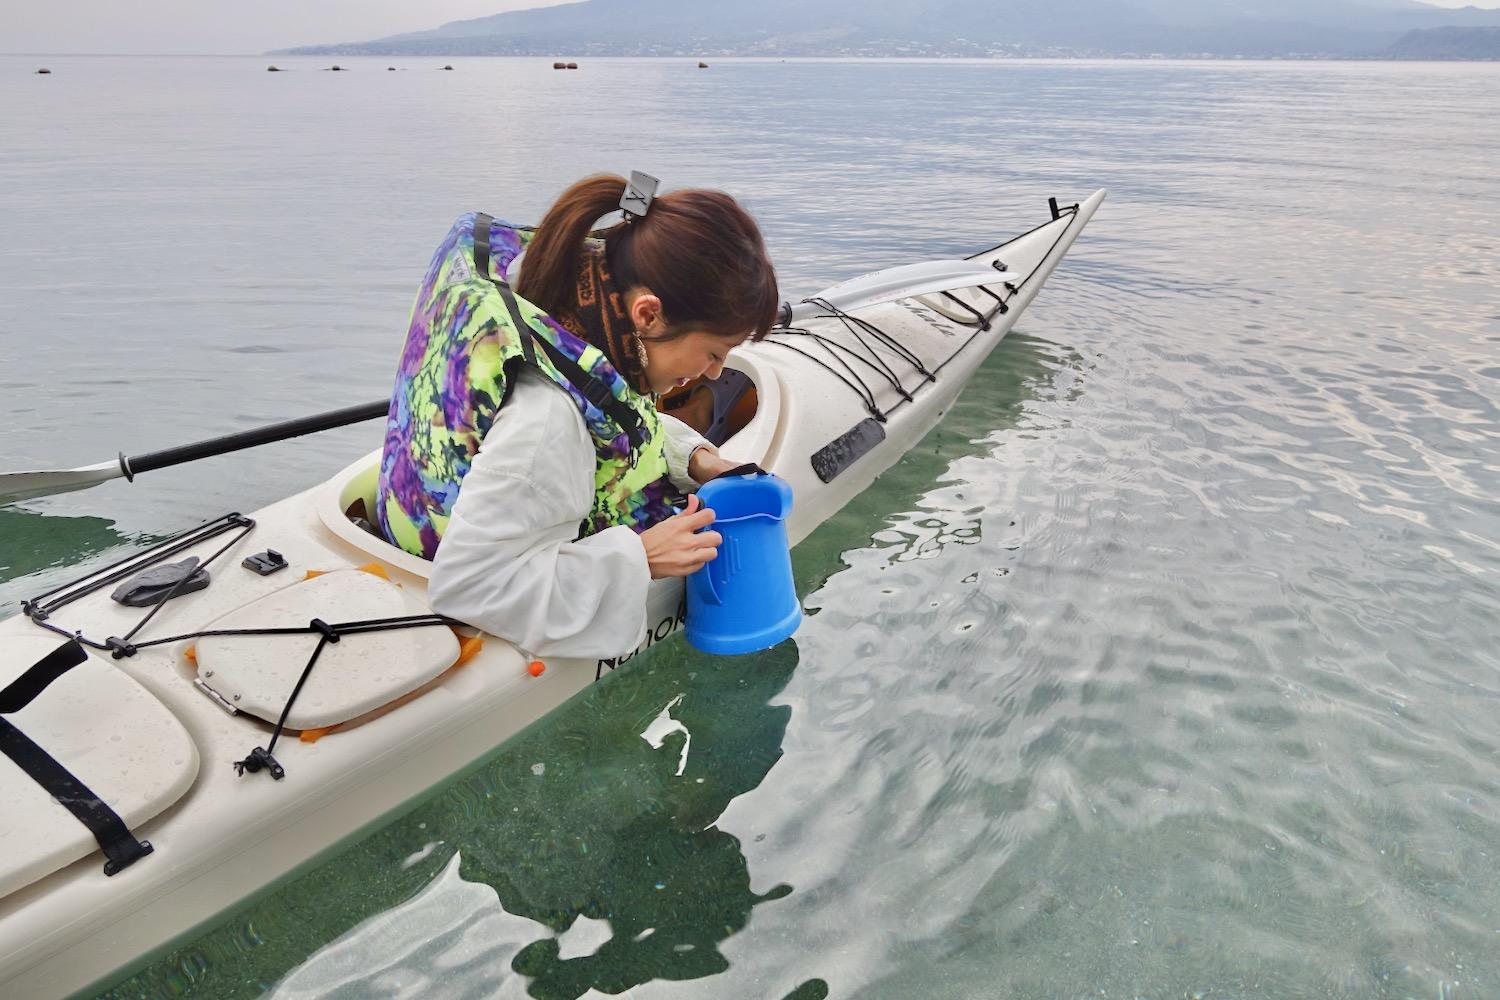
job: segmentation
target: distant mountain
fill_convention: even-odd
[[[282,54],[481,55],[977,55],[1066,55],[1268,57],[1305,56],[1386,57],[1413,32],[1500,27],[1500,10],[1439,8],[1410,0],[1008,0],[760,0],[754,4],[725,0],[588,0],[559,6],[517,11],[450,23],[434,29],[365,41],[282,50]]]
[[[1448,60],[1500,60],[1500,27],[1449,27],[1410,31],[1388,49],[1389,57],[1403,59]]]

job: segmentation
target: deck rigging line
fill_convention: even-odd
[[[804,300],[824,309],[814,319],[837,319],[853,340],[853,344],[801,327],[776,328],[762,341],[797,353],[834,376],[859,398],[862,405],[874,420],[883,424],[898,407],[910,402],[923,384],[936,380],[937,375],[982,333],[989,331],[994,315],[1008,313],[1011,301],[1035,277],[1068,233],[1071,222],[1060,226],[1051,247],[1019,281],[1000,281],[1004,295],[985,284],[972,287],[995,303],[986,313],[948,290],[939,293],[951,308],[967,313],[970,318],[949,321],[976,328],[948,357],[929,369],[916,354],[890,334],[868,320],[845,311],[820,298]],[[1077,213],[1078,205],[1054,210],[1051,220],[969,258],[982,257]],[[875,388],[860,372],[866,368],[875,375],[870,379],[877,387],[881,378],[901,397],[884,410],[879,406]],[[913,385],[906,385],[877,345],[899,358],[920,377]],[[1006,269],[998,260],[992,262],[998,272]],[[860,363],[864,369],[857,369],[851,361]]]
[[[401,629],[441,626],[452,627],[461,624],[436,613],[363,620],[331,624],[315,618],[306,625],[244,629],[209,629],[140,641],[132,641],[189,579],[187,575],[163,592],[143,616],[123,637],[111,636],[101,641],[86,637],[81,631],[69,631],[50,620],[53,614],[80,599],[125,580],[192,547],[234,531],[234,535],[199,565],[204,569],[245,538],[255,528],[255,521],[238,513],[230,513],[170,537],[146,549],[22,602],[23,613],[38,625],[69,640],[82,656],[84,645],[118,659],[134,656],[141,650],[162,645],[210,637],[316,635],[321,636],[281,712],[267,747],[259,747],[234,765],[240,774],[267,769],[277,781],[286,773],[272,754],[290,711],[325,646],[348,636]],[[111,844],[125,843],[115,830],[110,834]],[[0,728],[0,735],[7,744],[13,735]],[[117,860],[112,848],[106,848],[114,864]]]

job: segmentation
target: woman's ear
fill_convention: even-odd
[[[644,291],[633,300],[629,308],[629,314],[636,331],[642,334],[650,335],[654,326],[664,325],[662,314],[661,300],[649,291]]]

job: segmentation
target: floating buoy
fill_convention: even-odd
[[[539,677],[545,672],[545,664],[539,660],[533,660],[528,666],[528,673],[533,677]]]
[[[567,64],[564,62],[554,62],[552,68],[555,70],[562,70],[567,68]]]
[[[271,65],[267,67],[267,72],[282,72],[276,65]]]
[[[444,65],[442,68],[443,71],[452,71],[454,66],[450,65]]]
[[[707,62],[700,61],[698,64],[698,68],[702,69],[709,68]]]
[[[35,73],[37,75],[51,75],[51,70],[47,68],[43,67],[36,70]]]
[[[575,62],[568,62],[565,67],[570,70],[574,70],[578,69],[578,64]]]

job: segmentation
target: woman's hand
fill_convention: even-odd
[[[695,450],[690,457],[688,465],[688,474],[693,480],[701,485],[726,472],[739,467],[744,464],[723,458],[711,445],[704,445]]]
[[[714,511],[702,507],[702,501],[695,495],[691,495],[683,512],[654,525],[639,536],[645,549],[652,579],[688,576],[717,555],[717,548],[723,539],[717,531],[705,530],[714,520]]]

